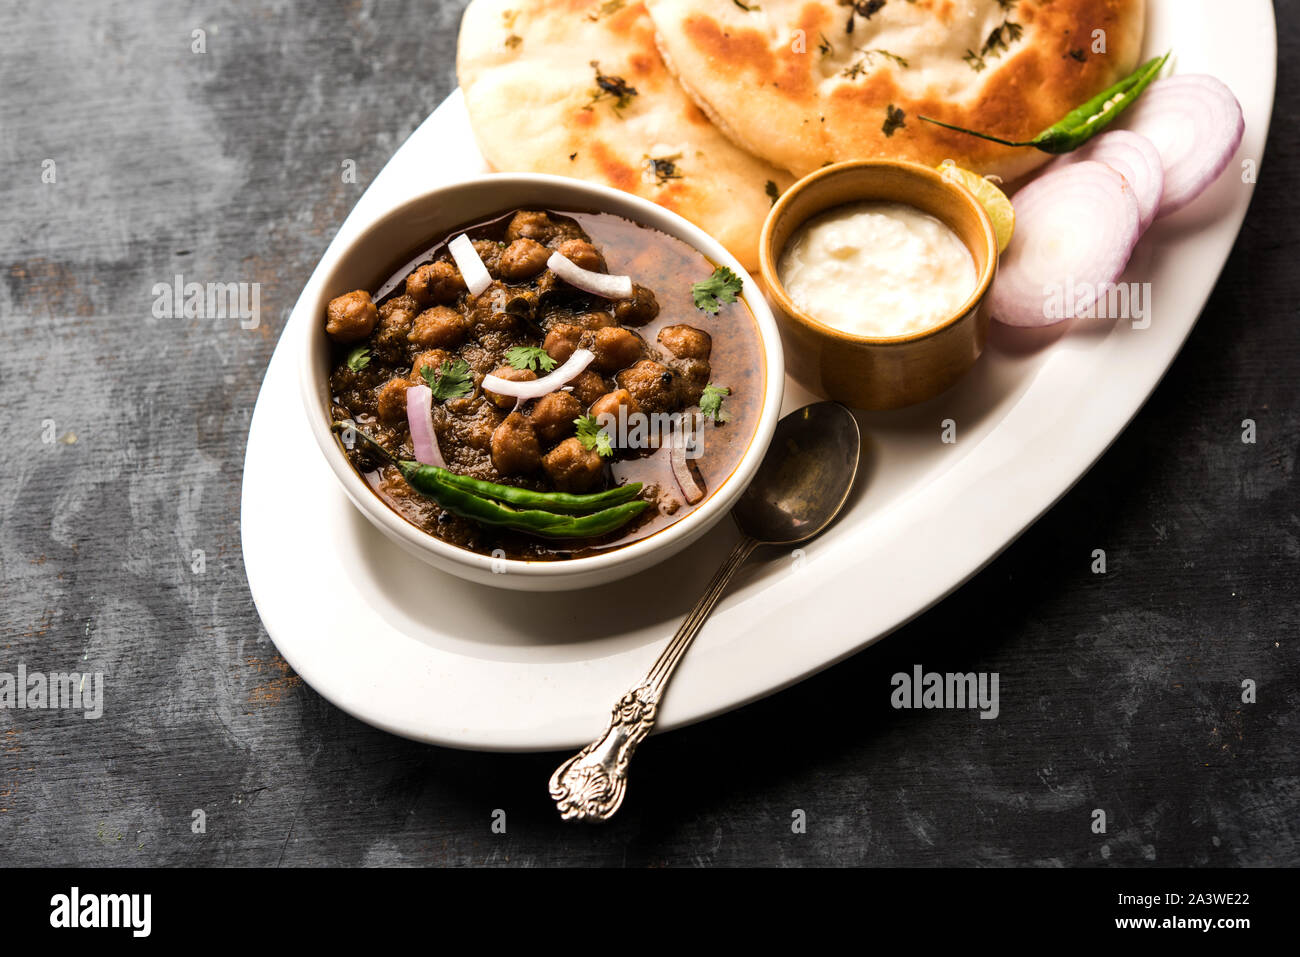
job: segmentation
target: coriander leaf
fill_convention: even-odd
[[[695,283],[692,287],[694,305],[708,313],[716,315],[723,303],[735,303],[742,286],[742,280],[726,266],[716,268],[708,279]]]
[[[552,371],[558,363],[542,347],[530,346],[517,346],[509,349],[506,354],[507,361],[514,369],[538,371],[547,372]]]
[[[590,415],[585,415],[573,420],[577,430],[577,437],[584,448],[588,450],[595,450],[602,458],[613,457],[614,451],[609,434],[600,426],[596,418]]]
[[[723,399],[731,394],[730,388],[709,383],[705,388],[700,398],[699,405],[701,413],[719,423],[730,421],[730,414],[723,407]]]
[[[440,365],[435,373],[427,366],[421,367],[421,374],[431,390],[435,401],[439,401],[466,396],[472,392],[474,387],[472,375],[468,363],[461,359],[453,359]]]
[[[370,350],[365,347],[358,347],[350,352],[346,360],[347,367],[354,372],[359,372],[369,365],[370,359]]]

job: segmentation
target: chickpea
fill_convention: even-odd
[[[597,418],[604,414],[611,414],[617,419],[620,407],[626,407],[628,415],[640,413],[640,408],[634,397],[625,389],[619,388],[602,396],[590,405],[589,414]]]
[[[500,264],[503,251],[503,247],[497,242],[489,240],[481,239],[472,241],[473,246],[491,277],[495,279],[500,278]]]
[[[444,305],[438,305],[428,309],[416,316],[408,340],[417,346],[426,349],[435,348],[452,349],[459,345],[466,335],[467,324],[463,316],[454,309]]]
[[[580,239],[569,239],[560,243],[556,250],[576,265],[590,271],[603,272],[608,270],[603,256],[592,243]]]
[[[386,364],[396,365],[405,359],[409,345],[409,336],[418,308],[409,296],[403,295],[387,301],[378,309],[379,319],[377,327],[371,339],[371,347],[375,357]]]
[[[507,228],[505,235],[505,241],[512,242],[521,238],[527,238],[538,242],[545,243],[551,238],[555,227],[547,213],[539,211],[521,210],[515,214]]]
[[[574,421],[582,415],[582,404],[570,392],[556,391],[539,398],[531,411],[531,417],[535,431],[543,442],[554,443],[574,431]]]
[[[358,342],[371,334],[378,321],[378,311],[369,293],[364,290],[356,290],[331,300],[327,307],[326,333],[336,342],[347,344]]]
[[[543,346],[548,355],[558,363],[563,363],[567,361],[578,347],[584,330],[580,326],[564,323],[553,325],[546,337]]]
[[[455,301],[466,288],[464,281],[455,265],[444,261],[421,265],[407,277],[405,285],[406,294],[420,305],[435,304],[447,304]]]
[[[677,378],[673,372],[661,363],[651,360],[638,361],[631,369],[625,369],[616,376],[619,385],[626,389],[644,410],[651,413],[674,411],[679,403]]]
[[[594,371],[587,370],[571,382],[572,393],[583,407],[589,406],[603,395],[609,391],[609,385],[603,377]]]
[[[421,311],[416,301],[408,295],[401,295],[388,300],[382,305],[378,307],[379,323],[381,328],[405,326],[408,333],[412,320]]]
[[[420,353],[414,360],[410,377],[410,382],[415,385],[426,384],[424,373],[427,368],[429,375],[434,375],[444,363],[451,359],[451,354],[445,350],[439,349],[434,349]]]
[[[377,413],[379,418],[386,423],[393,424],[403,421],[406,417],[406,393],[412,384],[407,378],[393,378],[379,388],[377,396]]]
[[[680,404],[687,406],[697,404],[711,376],[710,364],[707,360],[686,358],[677,360],[674,364],[677,375],[677,391]]]
[[[570,437],[559,444],[542,459],[542,468],[557,490],[565,492],[584,493],[590,491],[601,479],[604,469],[604,462],[596,451],[586,449],[576,437]]]
[[[708,360],[711,350],[711,337],[707,332],[688,325],[680,324],[666,327],[659,332],[658,341],[677,358]]]
[[[501,255],[499,268],[503,279],[514,281],[529,279],[544,269],[551,251],[541,244],[529,238],[520,238],[511,243]]]
[[[494,467],[503,475],[525,474],[536,470],[542,462],[539,442],[531,422],[520,413],[514,412],[506,417],[493,433],[491,441],[491,454]]]
[[[499,378],[515,382],[532,381],[537,378],[536,373],[528,369],[517,369],[508,365],[503,365],[493,370],[491,374]],[[484,389],[484,394],[493,404],[502,409],[511,409],[517,402],[515,397],[500,394]]]
[[[618,301],[614,306],[614,316],[620,324],[631,326],[640,326],[652,320],[659,314],[660,308],[654,293],[646,287],[634,284],[633,298]]]
[[[591,350],[595,356],[591,366],[599,371],[612,372],[630,366],[643,356],[645,343],[634,333],[621,327],[614,326],[599,329],[594,334]]]
[[[594,331],[599,329],[616,325],[616,321],[611,313],[602,311],[597,311],[580,314],[571,318],[568,322],[585,330]]]

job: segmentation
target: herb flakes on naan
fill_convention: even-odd
[[[646,0],[664,59],[703,109],[737,144],[800,176],[829,163],[860,158],[894,157],[935,165],[948,158],[965,168],[1010,179],[1032,170],[1048,158],[1034,150],[998,146],[915,120],[920,115],[1018,140],[1028,139],[1133,70],[1138,60],[1144,25],[1144,0],[768,0],[744,6],[719,0]]]
[[[718,239],[748,268],[756,268],[758,236],[775,192],[789,187],[793,177],[736,146],[716,128],[677,82],[659,55],[652,23],[643,3],[617,0],[473,0],[464,16],[459,40],[458,73],[476,139],[489,164],[499,170],[545,172],[602,183],[642,196],[681,214]]]

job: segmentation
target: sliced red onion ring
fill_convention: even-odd
[[[432,401],[432,390],[426,385],[419,385],[408,388],[406,392],[408,427],[409,426],[415,459],[422,464],[441,467],[445,467],[445,462],[440,451],[431,415]]]
[[[1164,170],[1160,154],[1150,140],[1141,134],[1126,130],[1114,130],[1100,135],[1075,152],[1057,160],[1053,165],[1063,165],[1082,160],[1094,160],[1110,166],[1122,175],[1133,189],[1139,207],[1140,229],[1144,233],[1156,217],[1164,191]]]
[[[1046,326],[1086,311],[1104,291],[1104,284],[1113,283],[1121,276],[1140,234],[1139,207],[1132,188],[1121,174],[1099,161],[1079,161],[1047,172],[1017,192],[1013,199],[1016,216],[1016,237],[1000,261],[997,277],[987,301],[994,319],[1016,326]]]
[[[686,454],[693,428],[693,415],[692,424],[687,426],[687,417],[683,417],[675,427],[670,441],[669,460],[674,477],[688,505],[694,504],[704,497],[705,491],[696,481],[687,461]]]
[[[492,279],[484,263],[466,234],[460,234],[449,242],[448,249],[452,256],[471,295],[478,296],[491,285]]]
[[[1206,75],[1178,75],[1152,83],[1128,114],[1125,126],[1150,139],[1161,157],[1165,175],[1164,192],[1158,215],[1163,217],[1190,203],[1218,178],[1236,152],[1244,133],[1244,119],[1240,105],[1230,89],[1213,77]]]
[[[530,399],[538,398],[558,390],[583,372],[594,359],[594,353],[586,349],[576,349],[568,360],[546,376],[537,379],[524,381],[512,381],[490,374],[483,377],[482,388],[495,394],[514,397],[518,400],[517,405]]]
[[[583,291],[609,299],[624,299],[631,298],[633,294],[633,286],[631,278],[625,275],[611,275],[588,270],[581,268],[559,252],[553,252],[546,264],[556,275],[571,285]]]

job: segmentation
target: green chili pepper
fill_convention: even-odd
[[[1140,96],[1145,89],[1158,75],[1171,55],[1171,51],[1145,63],[1132,74],[1065,115],[1062,119],[1027,141],[1011,141],[923,116],[918,119],[946,128],[1008,146],[1017,147],[1031,146],[1050,154],[1066,153],[1078,148],[1107,126]]]
[[[485,524],[501,526],[553,538],[582,538],[599,536],[620,527],[649,507],[650,503],[636,498],[642,487],[642,483],[631,483],[599,493],[581,494],[539,492],[475,479],[454,473],[444,468],[397,459],[375,439],[352,425],[337,421],[331,427],[337,432],[350,431],[368,444],[388,463],[397,467],[411,486],[453,513]]]
[[[629,483],[600,493],[580,494],[553,492],[538,492],[516,487],[489,482],[454,473],[442,468],[431,466],[416,466],[419,470],[430,473],[430,478],[471,493],[522,508],[538,508],[559,513],[585,514],[628,501],[636,497],[642,488],[642,483]],[[408,482],[413,481],[407,467],[414,463],[404,463],[400,466]]]
[[[445,482],[446,471],[409,462],[401,462],[398,467],[411,486],[454,514],[488,525],[506,527],[549,538],[586,538],[599,536],[618,528],[649,507],[649,503],[640,499],[625,502],[585,515],[565,515],[537,509],[518,510]]]

